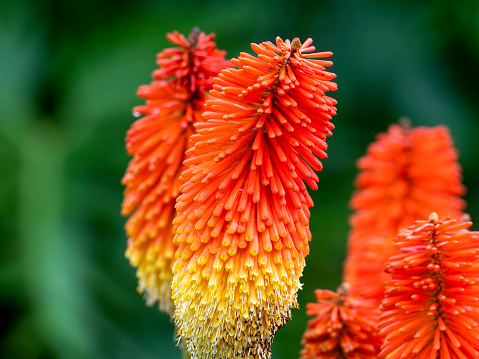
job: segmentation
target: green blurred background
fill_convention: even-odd
[[[68,0],[0,1],[0,327],[0,358],[69,358],[180,358],[169,319],[154,308],[146,308],[137,292],[135,273],[123,256],[126,240],[123,228],[125,220],[119,215],[123,187],[119,184],[129,159],[123,146],[125,133],[133,121],[131,108],[144,102],[134,96],[137,86],[150,82],[150,74],[155,68],[155,54],[168,45],[164,35],[174,29],[187,34],[194,26],[217,34],[217,45],[232,57],[250,49],[249,43],[285,38],[313,38],[318,51],[334,51],[332,71],[338,74],[338,115],[333,119],[336,126],[320,178],[320,190],[313,194],[315,202],[311,225],[313,239],[303,278],[304,288],[299,294],[301,309],[293,311],[293,320],[279,332],[274,342],[273,358],[296,358],[306,323],[305,304],[314,300],[314,288],[335,288],[340,283],[350,211],[348,205],[356,173],[355,164],[375,135],[403,115],[409,116],[415,125],[448,125],[458,147],[467,191],[468,210],[473,220],[478,217],[479,175],[479,112],[477,82],[479,78],[479,1],[387,1],[383,0],[273,1],[234,1]]]

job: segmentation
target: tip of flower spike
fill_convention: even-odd
[[[291,49],[294,51],[296,51],[300,49],[302,44],[301,43],[298,37],[295,37],[291,43]]]
[[[198,41],[200,31],[199,27],[195,26],[191,31],[188,37],[188,41],[191,47],[195,47]]]
[[[350,286],[349,283],[345,282],[344,282],[337,288],[337,292],[339,296],[346,296],[348,295],[350,290]]]
[[[439,217],[438,219],[438,214],[436,212],[432,212],[429,216],[428,221],[432,223],[436,221],[438,221]]]
[[[461,222],[467,222],[471,221],[471,217],[469,213],[464,213],[461,219]]]
[[[406,116],[403,116],[399,118],[398,122],[401,127],[405,130],[411,130],[413,126],[412,127],[412,122],[410,118]]]

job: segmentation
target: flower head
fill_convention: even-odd
[[[391,125],[387,133],[380,134],[375,142],[369,146],[367,154],[358,161],[358,166],[361,171],[356,180],[357,190],[351,201],[351,206],[355,211],[350,220],[352,228],[348,242],[348,255],[345,265],[345,279],[351,286],[351,294],[382,300],[384,289],[381,283],[387,278],[381,269],[385,261],[392,255],[398,253],[393,243],[393,238],[408,225],[418,218],[423,218],[433,211],[438,210],[441,216],[461,217],[465,202],[460,197],[466,191],[461,182],[461,169],[457,161],[457,153],[453,146],[452,140],[446,127],[440,126],[432,128],[420,127],[411,129],[406,123],[400,125]]]
[[[296,305],[296,293],[301,285],[299,281],[309,249],[309,208],[313,203],[304,183],[316,190],[318,178],[314,170],[321,170],[322,166],[317,156],[325,158],[326,138],[334,127],[329,121],[335,113],[335,100],[324,94],[337,88],[330,80],[336,76],[324,70],[333,63],[313,58],[331,56],[331,53],[312,53],[311,38],[302,45],[298,39],[284,41],[277,37],[276,46],[270,42],[251,45],[258,57],[245,53],[231,62],[239,68],[224,69],[215,80],[214,89],[209,93],[216,98],[207,102],[204,121],[195,125],[198,132],[190,138],[194,146],[186,153],[191,156],[185,163],[190,167],[181,175],[185,181],[177,205],[178,212],[175,223],[177,249],[172,288],[176,307],[175,318],[181,337],[186,338],[189,351],[196,358],[268,358],[274,333],[290,318],[290,309]]]
[[[338,289],[337,293],[327,290],[315,290],[317,303],[310,303],[306,305],[308,315],[315,317],[309,321],[302,342],[303,348],[300,354],[301,359],[372,359],[377,358],[381,341],[377,334],[375,323],[368,319],[372,316],[368,313],[376,310],[373,301],[349,296],[347,283],[343,283]]]
[[[445,359],[479,358],[479,233],[466,230],[473,224],[469,222],[458,223],[453,219],[445,218],[439,221],[436,213],[432,213],[427,221],[419,221],[397,236],[394,242],[400,251],[398,255],[391,257],[385,266],[385,271],[391,275],[391,279],[385,283],[386,291],[381,306],[383,312],[379,326],[386,340],[381,349],[380,358],[397,359],[401,358],[416,359],[424,358]]]
[[[134,107],[134,113],[142,118],[134,122],[127,134],[126,140],[128,153],[133,156],[122,182],[126,186],[122,208],[122,215],[128,215],[134,212],[127,222],[126,229],[129,238],[126,254],[132,266],[137,267],[138,288],[141,293],[145,293],[147,304],[154,304],[157,300],[161,311],[172,312],[171,289],[172,269],[175,247],[173,243],[172,223],[175,213],[174,205],[180,189],[179,175],[185,168],[182,164],[190,135],[194,133],[193,124],[199,120],[206,97],[204,92],[212,87],[212,77],[230,63],[223,60],[225,53],[215,49],[214,36],[205,34],[194,29],[188,39],[177,33],[168,34],[168,39],[181,47],[166,49],[157,55],[159,68],[153,72],[154,81],[149,85],[140,86],[137,93],[140,98],[146,99],[146,105]]]

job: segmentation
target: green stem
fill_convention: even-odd
[[[184,342],[181,342],[180,345],[181,351],[182,353],[181,358],[184,359],[189,359],[191,358],[189,354],[188,353],[186,346]]]

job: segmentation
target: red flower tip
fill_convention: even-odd
[[[357,191],[353,195],[351,206],[355,211],[350,220],[352,228],[348,241],[348,255],[345,265],[345,280],[351,284],[351,293],[380,301],[384,291],[382,283],[386,278],[381,269],[385,260],[398,252],[392,243],[395,236],[418,218],[425,218],[431,211],[438,210],[440,216],[461,217],[465,202],[459,197],[465,193],[465,189],[461,182],[461,169],[457,161],[458,156],[448,130],[445,126],[430,128],[422,127],[412,128],[409,120],[402,118],[399,125],[394,124],[389,127],[388,132],[377,135],[377,140],[368,147],[367,154],[358,160],[358,166],[361,171],[356,180]]]
[[[469,222],[458,223],[448,217],[438,221],[437,213],[431,213],[427,221],[419,221],[397,236],[394,242],[401,253],[390,258],[385,265],[385,271],[391,275],[391,279],[385,283],[385,297],[381,305],[380,335],[384,335],[387,339],[381,348],[380,358],[397,359],[401,358],[416,359],[428,358],[441,359],[462,359],[479,358],[479,233],[467,230],[473,224]]]
[[[157,64],[161,67],[153,72],[153,78],[157,81],[167,80],[172,82],[176,88],[185,89],[190,95],[197,92],[209,91],[213,83],[213,77],[218,75],[221,70],[231,65],[230,61],[224,60],[226,52],[217,50],[214,41],[215,35],[211,34],[207,35],[196,27],[192,29],[188,38],[181,34],[175,31],[167,35],[167,39],[181,48],[168,48],[157,54]]]
[[[315,290],[317,303],[307,303],[307,315],[315,317],[309,321],[302,342],[303,348],[300,354],[301,359],[372,359],[377,357],[381,340],[377,335],[374,323],[367,318],[372,317],[371,312],[375,311],[374,302],[349,296],[349,285],[345,282],[338,288],[337,293],[327,290]]]

